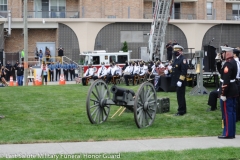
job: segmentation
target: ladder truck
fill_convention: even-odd
[[[149,50],[149,61],[158,59],[162,60],[163,56],[164,49],[165,45],[165,35],[166,29],[168,22],[170,19],[171,11],[174,0],[156,0],[154,12],[153,16],[153,20],[151,25],[151,29],[149,35],[149,40],[148,44]]]

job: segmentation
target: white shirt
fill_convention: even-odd
[[[146,65],[144,65],[143,68],[145,71],[146,74],[148,71],[148,66]]]
[[[141,76],[145,74],[146,72],[144,68],[144,66],[142,67],[140,67],[139,75]]]
[[[97,76],[100,77],[107,75],[107,69],[104,65],[104,67],[100,67],[98,70]]]
[[[120,75],[121,77],[122,73],[122,68],[120,66],[116,66],[116,74]]]
[[[109,66],[107,70],[107,74],[109,74],[114,75],[115,73],[115,69],[116,71],[115,66],[111,67]]]
[[[240,77],[240,63],[239,58],[234,58],[235,62],[236,61],[238,68],[236,78],[239,79]]]
[[[127,72],[131,74],[131,73],[133,69],[133,67],[131,66],[127,66],[125,70],[123,71],[126,72]]]
[[[89,76],[93,76],[94,74],[94,69],[92,68],[88,68],[84,75],[84,77]]]
[[[139,66],[133,66],[133,74],[139,74],[139,70],[140,72],[139,67]]]

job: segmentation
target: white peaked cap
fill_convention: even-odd
[[[184,50],[184,48],[182,46],[178,45],[174,45],[174,49],[179,49]]]
[[[233,51],[234,48],[224,46],[220,46],[222,51]]]

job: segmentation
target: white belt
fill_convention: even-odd
[[[235,79],[229,81],[232,82],[230,83],[235,82]],[[223,83],[223,80],[221,78],[220,81],[221,82]]]

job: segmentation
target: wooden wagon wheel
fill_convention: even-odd
[[[135,122],[138,128],[141,128],[150,126],[154,121],[156,115],[157,109],[157,97],[156,92],[153,85],[150,83],[148,82],[146,82],[141,84],[136,94],[134,104],[134,116]]]
[[[107,120],[110,110],[110,105],[106,105],[107,98],[108,99],[110,99],[110,93],[107,84],[102,80],[97,80],[93,82],[89,89],[86,102],[86,107],[87,113],[89,120],[92,124],[98,124],[102,123]]]

